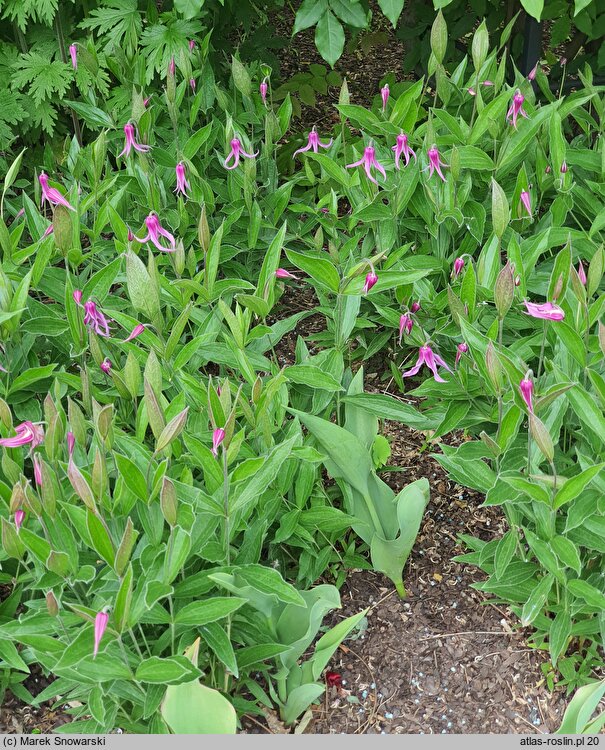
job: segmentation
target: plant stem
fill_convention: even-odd
[[[227,457],[227,451],[223,443],[222,449],[223,463],[223,499],[224,527],[225,563],[228,568],[231,564],[230,535],[230,522],[229,499],[229,481]],[[229,672],[225,669],[223,690],[227,693],[229,686]],[[230,640],[231,624],[231,617],[229,614],[226,619],[226,632],[228,640]]]
[[[547,321],[543,320],[543,333],[540,352],[538,370],[536,378],[537,380],[540,377],[542,368],[544,352],[545,347],[546,331],[546,322]]]
[[[59,49],[62,61],[67,65],[67,58],[65,50],[65,43],[61,21],[60,14],[58,11],[55,16],[55,25]],[[80,147],[83,146],[80,124],[78,119],[73,109],[69,108],[71,115],[74,128],[74,133]]]

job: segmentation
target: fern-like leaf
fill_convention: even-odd
[[[18,61],[13,66],[14,73],[11,86],[14,91],[22,91],[28,86],[28,92],[37,106],[48,100],[63,98],[72,79],[72,71],[70,66],[58,60],[52,61],[34,52],[19,55]]]
[[[125,46],[131,53],[136,49],[142,28],[142,17],[137,7],[137,0],[105,0],[102,7],[92,10],[87,18],[80,23],[80,27],[93,30],[100,36],[105,38],[104,50],[108,52],[115,46]]]
[[[170,14],[165,14],[161,17],[164,22],[155,24],[145,31],[141,39],[141,45],[144,49],[147,60],[146,80],[149,85],[155,72],[165,74],[172,56],[178,58],[179,54],[187,55],[188,47],[188,40],[201,31],[202,27],[198,21],[191,21],[180,19],[174,19]]]

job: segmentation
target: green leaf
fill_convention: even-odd
[[[111,117],[103,110],[91,104],[75,101],[63,100],[63,103],[67,105],[88,125],[94,129],[101,128],[115,129],[115,124]]]
[[[550,544],[553,550],[559,559],[565,566],[573,569],[579,576],[582,571],[582,565],[579,552],[575,544],[570,540],[563,536],[557,535],[550,540]]]
[[[153,656],[141,662],[137,667],[135,676],[138,681],[154,684],[167,684],[177,685],[186,682],[190,682],[192,678],[197,678],[201,674],[200,670],[191,663],[185,656],[175,655],[175,656],[164,658]]]
[[[522,610],[521,621],[524,626],[531,624],[540,613],[546,602],[554,580],[553,574],[548,574],[536,585],[526,602]]]
[[[332,392],[344,390],[340,382],[327,372],[323,371],[320,367],[302,364],[303,365],[295,365],[285,368],[284,373],[290,381],[316,389],[320,389]]]
[[[294,26],[292,33],[294,35],[305,29],[315,26],[323,15],[328,9],[328,0],[304,0],[297,11],[296,14]]]
[[[540,22],[544,6],[544,0],[521,0],[521,4],[528,14]]]
[[[245,604],[247,600],[242,598],[234,597],[216,597],[201,601],[193,602],[183,607],[175,616],[175,623],[183,625],[187,625],[198,626],[213,622],[228,616]]]
[[[571,635],[572,625],[570,616],[568,610],[561,610],[556,616],[550,627],[549,636],[549,650],[553,666],[555,666],[559,657],[565,652],[568,641]]]
[[[105,526],[102,522],[97,514],[93,510],[88,510],[87,515],[87,526],[94,548],[97,552],[109,565],[113,567],[115,558],[115,554],[113,544]]]
[[[395,28],[404,6],[404,0],[378,0],[379,6],[384,14]]]
[[[315,36],[315,43],[318,50],[324,60],[333,67],[342,54],[344,48],[345,36],[342,25],[329,9],[319,20],[317,24]]]
[[[568,580],[567,584],[569,591],[575,596],[585,600],[589,606],[596,608],[601,613],[605,608],[605,596],[601,591],[584,580],[578,579]]]
[[[414,407],[389,395],[362,393],[363,394],[350,395],[340,398],[343,402],[348,403],[380,418],[397,421],[418,430],[434,429],[438,422],[432,420],[428,414],[422,414]]]
[[[343,22],[349,26],[356,28],[365,28],[367,25],[367,16],[361,4],[358,0],[329,0],[330,8]]]
[[[335,180],[340,185],[345,188],[350,187],[350,178],[349,174],[344,167],[337,163],[328,156],[324,154],[310,152],[306,154],[307,158],[310,158],[319,163],[328,176]]]
[[[331,262],[325,258],[309,254],[305,254],[291,250],[286,250],[286,255],[292,264],[309,275],[320,285],[334,292],[338,292],[340,280],[337,270]]]
[[[236,657],[230,640],[222,626],[216,622],[201,626],[200,631],[205,641],[219,659],[236,679],[239,675]]]
[[[605,463],[600,463],[585,470],[579,474],[571,478],[567,479],[561,488],[557,492],[554,499],[554,508],[557,509],[579,496],[587,486],[605,467]]]
[[[235,710],[229,701],[216,690],[207,687],[196,681],[178,685],[170,685],[167,690],[161,708],[162,717],[175,734],[236,734],[237,718]]]
[[[472,170],[486,171],[493,170],[495,166],[493,161],[490,156],[480,149],[474,146],[462,146],[458,149],[460,157],[460,167]]]
[[[9,393],[16,393],[27,388],[37,382],[49,378],[57,366],[56,364],[39,367],[33,367],[28,369],[23,373],[14,379],[9,389]]]

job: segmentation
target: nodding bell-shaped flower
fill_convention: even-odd
[[[332,139],[327,143],[323,143],[319,140],[319,136],[314,125],[308,136],[308,142],[305,146],[295,151],[292,158],[295,158],[297,154],[313,150],[314,153],[317,153],[319,147],[326,149],[332,145]]]
[[[218,449],[224,440],[225,436],[225,430],[222,428],[218,428],[213,431],[212,442],[212,453],[216,458],[218,455]]]
[[[455,361],[455,366],[457,367],[459,362],[461,358],[464,353],[468,352],[468,346],[464,341],[457,346],[457,349]]]
[[[578,269],[577,270],[578,276],[582,285],[586,286],[587,282],[587,279],[586,274],[584,270],[584,266],[582,260],[580,260],[578,265]]]
[[[255,158],[259,152],[251,154],[244,151],[242,147],[241,142],[238,138],[233,138],[230,143],[231,149],[223,164],[226,169],[231,170],[235,169],[239,164],[241,156],[248,158]],[[234,163],[230,166],[228,165],[232,158]]]
[[[528,191],[522,191],[520,194],[520,200],[527,212],[530,218],[533,216],[531,206],[531,200],[530,195]]]
[[[427,154],[429,161],[428,167],[429,171],[429,179],[435,171],[444,183],[446,180],[441,168],[449,166],[441,160],[441,157],[437,147],[437,146],[434,144],[428,149]]]
[[[25,518],[25,512],[21,509],[16,510],[14,515],[15,525],[18,534]]]
[[[421,306],[420,302],[416,301],[411,304],[410,309],[410,313],[414,313],[418,312],[421,308]]]
[[[528,408],[529,412],[533,414],[534,411],[533,406],[533,398],[534,386],[530,376],[532,371],[528,371],[525,376],[520,382],[519,387],[520,392],[523,399]]]
[[[97,656],[100,644],[108,623],[109,615],[107,612],[98,612],[95,617],[94,624],[94,637],[93,660]]]
[[[125,144],[123,150],[118,155],[118,157],[130,155],[132,149],[141,153],[145,153],[149,152],[151,148],[149,145],[139,144],[136,140],[136,133],[134,124],[130,123],[126,123],[123,128],[125,135]]]
[[[142,324],[137,324],[133,329],[129,335],[123,342],[129,342],[133,340],[142,334],[145,330],[145,326]]]
[[[408,146],[408,136],[404,133],[400,133],[396,139],[396,144],[392,148],[395,154],[395,163],[396,169],[400,170],[400,159],[403,154],[405,161],[405,166],[407,166],[410,160],[410,156],[413,156],[416,162],[416,153]]]
[[[41,461],[38,454],[34,454],[32,458],[33,462],[34,474],[34,479],[37,486],[40,487],[42,486],[42,468]]]
[[[399,343],[400,345],[404,331],[408,336],[411,332],[414,324],[412,319],[409,314],[403,314],[400,316],[399,327]]]
[[[524,111],[523,106],[525,98],[518,88],[513,97],[512,103],[507,113],[506,119],[511,122],[515,130],[517,126],[517,120],[519,115],[528,119],[528,114]]]
[[[382,165],[377,160],[375,154],[375,148],[370,145],[364,149],[364,153],[361,159],[356,162],[346,165],[346,168],[354,168],[359,166],[363,166],[365,173],[370,181],[377,185],[379,184],[376,179],[372,176],[371,169],[374,168],[386,179],[386,173]]]
[[[447,382],[438,374],[437,367],[441,366],[450,372],[452,371],[440,356],[434,352],[428,343],[419,348],[419,355],[416,364],[409,370],[403,373],[403,377],[408,377],[417,374],[422,366],[425,365],[430,369],[436,382]]]
[[[69,46],[69,52],[73,69],[77,71],[78,66],[77,53],[77,47],[74,43]]]
[[[182,161],[177,164],[175,169],[176,175],[176,187],[174,192],[182,194],[184,197],[188,198],[187,191],[190,187],[190,186],[186,178],[185,169],[185,165]]]
[[[533,69],[529,72],[527,76],[527,80],[531,82],[535,79],[538,67],[538,63],[536,63]]]
[[[558,306],[551,302],[542,303],[542,304],[528,302],[527,300],[524,300],[527,312],[530,316],[535,318],[553,321],[562,321],[565,317],[565,312]]]
[[[112,368],[112,363],[110,359],[106,357],[100,365],[100,368],[105,374],[109,374]]]
[[[158,216],[153,211],[145,218],[145,224],[148,231],[144,238],[139,238],[135,236],[135,240],[141,243],[150,242],[159,250],[163,252],[176,252],[176,241],[173,235],[161,226]],[[160,237],[166,238],[169,243],[169,248],[162,245],[160,241]]]
[[[274,274],[277,278],[282,279],[297,279],[300,277],[298,277],[293,274],[282,268],[278,268],[275,272]]]
[[[363,293],[366,294],[371,290],[378,280],[378,276],[376,275],[375,270],[371,262],[368,262],[370,269],[365,278],[363,289]]]
[[[390,91],[388,83],[380,89],[382,104],[382,111],[385,112],[390,94]]]
[[[95,331],[99,335],[105,337],[110,337],[110,332],[108,320],[104,315],[97,307],[96,303],[90,299],[83,305],[81,304],[82,294],[81,290],[74,290],[73,297],[79,307],[83,307],[84,311],[84,324]]]
[[[465,262],[463,257],[459,257],[454,260],[453,266],[453,275],[456,279],[458,277],[464,268]]]
[[[35,424],[29,421],[26,421],[15,427],[16,436],[0,439],[0,446],[7,448],[15,448],[20,447],[30,444],[30,451],[33,451],[37,446],[43,442],[44,438],[44,431],[41,425]]]
[[[75,212],[75,209],[63,196],[57,189],[48,186],[48,177],[43,171],[39,176],[39,185],[40,183],[42,194],[41,203],[42,207],[46,201],[53,206],[61,205]]]
[[[266,100],[268,91],[267,77],[265,77],[262,81],[259,86],[259,90],[263,104],[266,104]]]

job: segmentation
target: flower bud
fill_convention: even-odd
[[[504,318],[510,309],[514,298],[514,287],[515,289],[512,267],[508,261],[497,277],[494,290],[494,298],[497,311],[500,319]]]
[[[160,505],[162,513],[169,526],[174,527],[177,522],[177,499],[175,486],[171,480],[164,476],[160,496]]]
[[[210,234],[210,230],[207,218],[206,206],[203,203],[198,224],[198,240],[204,253],[206,253],[209,247],[211,237]]]
[[[500,392],[502,385],[502,368],[494,347],[493,342],[490,341],[487,347],[485,357],[486,368],[492,385],[496,392]]]
[[[46,605],[48,614],[53,617],[57,616],[59,612],[59,605],[57,600],[52,590],[46,593]]]
[[[529,423],[531,435],[540,450],[549,463],[553,463],[554,453],[554,448],[552,439],[546,427],[540,419],[533,414],[530,414]]]
[[[564,276],[560,275],[554,287],[552,295],[552,300],[555,301],[557,300],[561,293],[563,288],[563,277]]]

